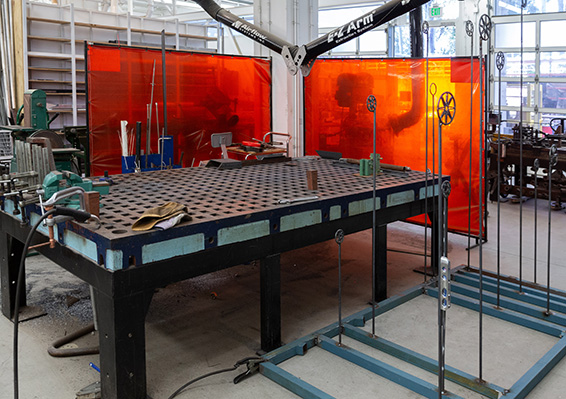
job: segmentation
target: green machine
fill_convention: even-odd
[[[87,191],[96,191],[100,193],[100,195],[107,195],[109,192],[110,186],[108,182],[104,181],[95,181],[88,179],[84,179],[74,173],[66,171],[55,171],[48,174],[45,178],[42,185],[44,192],[44,199],[49,199],[57,192],[72,187],[80,187]],[[65,205],[66,206],[75,208],[79,206],[78,200],[68,199]]]
[[[49,119],[47,109],[46,93],[42,90],[34,89],[36,90],[26,90],[24,93],[24,103],[23,107],[24,113],[24,126],[30,127],[36,130],[48,130],[51,122]],[[52,118],[55,119],[56,115]]]
[[[43,90],[35,89],[33,90],[26,90],[24,94],[24,103],[18,111],[17,121],[16,125],[1,126],[0,129],[10,131],[13,139],[25,141],[28,137],[39,138],[47,138],[51,144],[56,170],[75,170],[80,173],[82,172],[80,164],[85,165],[84,172],[88,173],[88,157],[79,147],[78,131],[82,133],[81,138],[84,142],[86,127],[74,126],[69,128],[65,128],[62,135],[49,128],[54,119],[58,117],[60,113],[55,113],[50,119],[47,108],[47,98],[46,94]],[[66,138],[69,133],[72,143]],[[23,125],[19,124],[23,118]]]

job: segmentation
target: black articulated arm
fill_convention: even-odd
[[[222,23],[274,51],[282,55],[287,65],[292,74],[296,74],[298,70],[298,65],[294,65],[294,60],[299,47],[292,44],[238,17],[225,9],[221,7],[212,0],[192,0],[199,5],[215,20]]]
[[[296,74],[300,68],[304,76],[308,76],[314,62],[318,56],[361,35],[421,6],[430,0],[391,0],[370,12],[350,22],[307,44],[300,47],[287,42],[264,30],[238,17],[217,5],[213,0],[193,0],[202,7],[211,17],[261,44],[282,55],[291,74]]]

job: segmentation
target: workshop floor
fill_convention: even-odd
[[[155,399],[166,398],[180,386],[191,379],[218,369],[230,367],[239,359],[253,355],[259,345],[259,270],[257,264],[249,264],[175,284],[159,290],[155,295],[146,320],[148,393]],[[74,399],[76,392],[97,380],[99,375],[88,363],[98,364],[98,356],[52,358],[45,351],[51,342],[93,321],[88,286],[43,258],[36,256],[28,258],[28,315],[45,315],[22,322],[20,326],[20,398]],[[284,342],[290,342],[337,320],[337,245],[331,241],[282,255],[282,331]],[[316,348],[304,357],[297,357],[283,364],[283,368],[339,398],[419,398],[415,394]],[[556,342],[555,338],[484,316],[484,379],[508,388]],[[377,334],[436,359],[437,351],[436,300],[422,296],[379,317],[377,321]],[[367,307],[371,292],[371,231],[346,237],[343,246],[343,315],[348,315]],[[241,370],[202,380],[181,393],[178,398],[293,398],[292,394],[258,374],[234,386],[231,381]],[[478,375],[478,314],[454,305],[448,312],[447,343],[447,363],[475,375]],[[518,204],[504,203],[502,207],[502,273],[517,276],[519,272]],[[423,265],[423,257],[389,251],[389,294],[399,293],[423,281],[423,276],[411,270]],[[552,211],[552,286],[566,291],[566,212]],[[0,399],[12,398],[12,322],[0,316]],[[390,224],[388,236],[390,248],[423,252],[423,228],[405,223]],[[533,399],[566,398],[566,360],[562,360],[527,398]],[[533,200],[524,204],[523,245],[523,275],[526,280],[533,280]],[[538,282],[546,282],[547,205],[540,200],[538,223]],[[484,269],[496,271],[496,206],[490,203],[489,242],[484,245]],[[454,266],[467,262],[467,237],[450,234],[449,256]],[[366,352],[435,384],[437,378],[366,347]],[[466,398],[481,397],[448,383],[448,389]],[[97,345],[97,334],[92,334],[76,342],[79,346]],[[478,248],[472,251],[472,265],[477,265]],[[359,344],[346,339],[345,343],[357,348]]]

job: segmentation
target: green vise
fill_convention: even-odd
[[[109,184],[106,182],[94,182],[88,179],[83,179],[76,174],[68,171],[54,171],[47,174],[42,184],[45,195],[45,200],[47,200],[58,191],[71,187],[81,187],[86,191],[96,191],[100,193],[100,195],[105,195],[109,194]],[[79,205],[78,199],[67,201],[66,206],[74,207],[78,207]]]
[[[380,173],[381,169],[380,162],[381,158],[380,154],[370,154],[370,159],[360,159],[359,170],[359,171],[360,176],[369,176],[373,175],[373,156],[376,155],[376,174]]]

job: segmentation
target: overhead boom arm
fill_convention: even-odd
[[[221,7],[212,0],[193,0],[202,7],[211,17],[276,52],[282,55],[291,74],[296,74],[300,68],[304,76],[308,76],[314,62],[318,56],[369,31],[421,6],[430,0],[392,0],[364,15],[356,19],[301,47],[292,44],[238,17]]]

